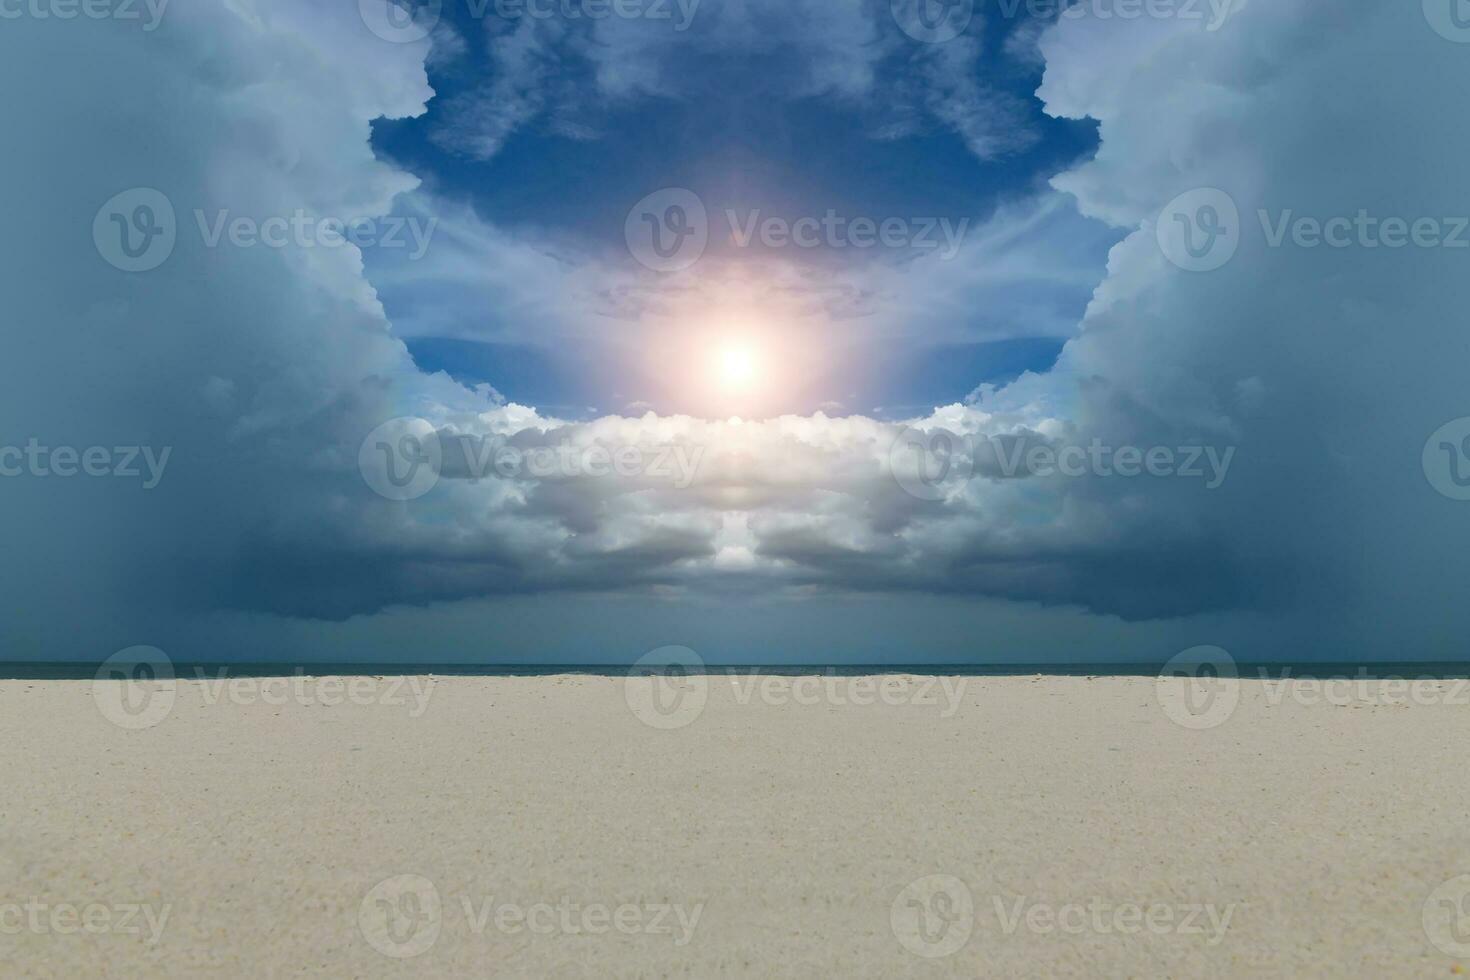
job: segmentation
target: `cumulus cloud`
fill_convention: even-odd
[[[1410,650],[1448,656],[1450,612],[1435,598],[1464,565],[1442,542],[1463,519],[1428,487],[1418,459],[1423,442],[1443,419],[1464,415],[1463,386],[1457,376],[1465,339],[1444,312],[1464,305],[1466,287],[1453,250],[1272,247],[1259,214],[1419,216],[1465,214],[1470,199],[1444,165],[1466,149],[1452,96],[1468,68],[1461,49],[1430,30],[1419,8],[1253,2],[1240,6],[1217,31],[1177,20],[1061,20],[1040,41],[1048,68],[1039,94],[1054,114],[1100,119],[1102,144],[1095,158],[1052,181],[1076,197],[1082,211],[1134,231],[1115,249],[1077,338],[1063,351],[1054,379],[1079,382],[1078,423],[1138,442],[1218,431],[1240,446],[1240,467],[1217,498],[1188,512],[1201,531],[1228,539],[1237,579],[1312,622],[1313,652]],[[1221,269],[1187,272],[1166,261],[1155,240],[1155,222],[1172,198],[1198,188],[1219,188],[1240,210],[1239,249]],[[1392,69],[1361,71],[1369,61]]]
[[[1120,636],[1158,638],[1151,626],[1125,632],[1116,622],[1190,618],[1247,637],[1259,656],[1300,641],[1381,652],[1394,635],[1423,655],[1446,652],[1463,618],[1448,584],[1466,561],[1445,529],[1467,518],[1425,487],[1418,459],[1424,437],[1445,419],[1464,414],[1461,329],[1469,289],[1454,252],[1273,249],[1243,226],[1239,253],[1224,268],[1195,274],[1168,264],[1153,239],[1157,212],[1178,192],[1215,187],[1236,198],[1247,224],[1258,207],[1353,215],[1360,207],[1407,216],[1470,213],[1458,169],[1465,130],[1455,120],[1465,52],[1432,34],[1413,8],[1256,2],[1217,32],[1147,22],[1061,21],[1040,39],[1048,70],[1041,94],[1050,112],[1100,119],[1103,145],[1096,157],[1054,180],[1081,212],[1125,234],[1057,366],[906,424],[859,417],[783,416],[757,422],[647,415],[575,422],[545,416],[416,368],[378,300],[357,249],[209,249],[187,233],[192,208],[229,208],[242,214],[388,214],[418,183],[368,147],[371,119],[422,113],[431,42],[366,48],[352,7],[312,8],[272,0],[179,6],[154,36],[118,23],[24,20],[0,35],[0,77],[55,81],[3,110],[7,133],[46,134],[21,141],[0,161],[0,178],[17,188],[15,227],[35,230],[0,245],[15,285],[6,315],[18,326],[12,355],[0,362],[0,411],[17,436],[71,444],[173,446],[171,477],[147,495],[105,481],[4,480],[2,580],[21,610],[4,627],[10,654],[95,655],[224,609],[257,643],[360,637],[363,620],[332,635],[297,623],[352,619],[433,624],[402,609],[503,597],[640,596],[630,620],[726,596],[831,604],[853,594],[912,597],[893,624],[922,616],[935,595],[1066,608],[1015,628],[1020,643],[1097,629],[1093,654],[1116,657]],[[1228,478],[1211,490],[1199,479],[1014,470],[1010,446],[1237,450]],[[108,266],[86,240],[97,206],[128,186],[162,191],[182,216],[175,254],[146,274]],[[389,418],[423,418],[443,451],[433,488],[411,500],[376,494],[360,468],[364,441]],[[462,221],[454,260],[499,249],[506,256],[501,295],[559,275],[556,257]],[[906,428],[964,435],[951,469],[915,487],[894,443]],[[975,244],[975,278],[1018,259],[1015,229],[1044,225],[1069,209],[1047,197]],[[66,127],[57,120],[98,119],[96,78],[124,78],[143,96],[112,105],[104,120]],[[861,85],[859,66],[834,65],[822,85]],[[1399,70],[1389,77],[1360,71],[1389,52]],[[935,309],[984,293],[961,281]],[[527,310],[557,305],[539,289],[524,291]],[[643,463],[619,472],[617,453],[632,447]]]

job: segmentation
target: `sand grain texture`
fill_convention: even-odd
[[[1470,871],[1470,705],[1270,705],[1259,682],[1244,682],[1239,709],[1216,729],[1189,731],[1164,716],[1151,677],[967,677],[958,711],[946,718],[940,705],[768,704],[715,674],[703,714],[683,729],[660,731],[637,719],[616,676],[439,677],[419,718],[407,706],[208,703],[204,684],[180,681],[172,712],[153,728],[125,731],[102,717],[90,681],[0,681],[0,903],[168,903],[171,912],[157,944],[140,935],[0,928],[0,959],[22,976],[86,977],[319,976],[1451,976],[1459,963],[1426,936],[1422,909],[1437,885]],[[1224,936],[1097,930],[1006,930],[1000,905],[1235,905]],[[677,934],[507,931],[472,921],[484,905],[701,906],[690,942],[676,946]],[[365,898],[377,883],[404,874],[428,879],[443,904],[433,945],[402,960],[378,952],[359,927]],[[918,956],[896,938],[892,909],[909,883],[929,875],[953,875],[973,899],[969,939],[949,956]]]

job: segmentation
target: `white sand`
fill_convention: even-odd
[[[713,677],[703,714],[676,731],[646,726],[629,707],[623,679],[577,676],[439,678],[423,705],[378,688],[344,704],[252,703],[259,681],[231,694],[180,681],[171,711],[154,727],[126,731],[105,719],[91,682],[0,681],[0,974],[31,976],[1005,976],[1447,976],[1460,969],[1453,943],[1470,935],[1449,918],[1470,874],[1470,704],[1452,681],[1420,688],[1422,704],[1367,702],[1270,705],[1260,681],[1244,681],[1239,709],[1215,728],[1190,731],[1165,716],[1150,678],[968,678],[953,714],[939,704],[793,703]]]

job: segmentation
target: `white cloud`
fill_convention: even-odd
[[[1112,251],[1107,276],[1056,370],[938,411],[922,423],[977,434],[1025,432],[1040,442],[1104,438],[1116,445],[1236,445],[1231,479],[1214,493],[1186,480],[1007,478],[991,457],[934,501],[903,492],[887,455],[898,426],[867,418],[783,417],[753,424],[651,415],[567,424],[417,371],[391,330],[355,250],[208,250],[186,237],[161,269],[132,276],[103,264],[85,238],[97,206],[128,185],[160,188],[185,216],[194,205],[256,214],[383,213],[417,181],[371,156],[367,121],[423,109],[425,46],[366,44],[354,15],[264,3],[176,7],[155,36],[104,23],[16,21],[0,38],[3,71],[53,80],[3,108],[6,132],[27,135],[0,162],[0,180],[25,189],[11,218],[29,237],[0,244],[16,341],[0,366],[0,410],[10,431],[78,445],[154,442],[175,447],[170,477],[148,496],[98,482],[5,481],[3,583],[18,610],[4,627],[10,648],[86,656],[177,629],[182,614],[233,606],[254,638],[331,644],[362,635],[360,622],[329,635],[266,615],[335,619],[392,608],[505,594],[549,603],[566,594],[716,602],[722,594],[811,601],[829,612],[854,592],[916,597],[892,620],[891,641],[940,594],[1063,605],[1134,619],[1212,614],[1221,632],[1253,641],[1249,654],[1388,650],[1393,637],[1425,656],[1448,651],[1466,623],[1453,584],[1466,569],[1456,530],[1467,517],[1425,487],[1417,458],[1425,435],[1464,408],[1466,279],[1458,253],[1273,250],[1250,238],[1224,269],[1193,275],[1168,266],[1153,243],[1152,214],[1181,189],[1213,185],[1235,195],[1248,222],[1256,206],[1345,215],[1363,207],[1407,216],[1470,213],[1458,175],[1469,137],[1456,125],[1465,51],[1429,32],[1412,9],[1253,3],[1215,33],[1178,33],[1131,21],[1136,37],[1095,20],[1065,21],[1042,39],[1051,109],[1102,119],[1099,156],[1055,181],[1083,210],[1135,231]],[[523,447],[604,444],[705,451],[692,483],[682,489],[655,475],[450,478],[406,504],[374,497],[356,470],[365,434],[397,414]],[[555,264],[464,220],[445,280],[466,281],[451,264],[497,248],[507,257],[501,290],[541,309]],[[1022,638],[1099,636],[1092,652],[1116,658],[1119,638],[1163,635],[1070,610],[1032,619],[1009,608]],[[1063,205],[1048,199],[980,238],[975,276],[1016,261],[1010,230],[1058,220]],[[99,80],[120,78],[143,97],[110,101],[106,119],[88,127],[58,120],[98,119]],[[394,612],[378,622],[433,624],[429,614]],[[934,308],[959,312],[967,283]],[[1390,52],[1395,72],[1368,72]]]

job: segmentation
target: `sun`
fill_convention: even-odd
[[[718,348],[714,360],[714,372],[721,386],[729,390],[747,390],[755,385],[759,377],[759,358],[757,352],[747,344],[739,342],[728,342]]]

